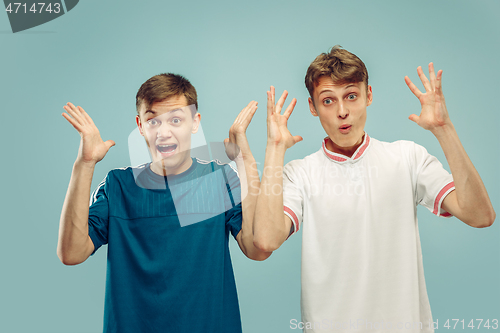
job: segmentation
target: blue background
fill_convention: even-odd
[[[406,118],[411,114],[420,112],[419,103],[403,82],[406,74],[417,83],[416,67],[433,61],[438,69],[444,69],[443,86],[449,112],[465,148],[483,179],[495,208],[499,213],[498,138],[499,113],[498,108],[500,1],[246,1],[122,1],[82,1],[70,12],[53,21],[27,31],[12,34],[6,13],[0,15],[0,85],[3,126],[0,132],[2,145],[1,192],[2,231],[0,235],[1,270],[0,299],[0,332],[101,332],[102,326],[106,257],[105,247],[82,265],[67,267],[61,264],[56,255],[59,216],[79,143],[79,136],[61,115],[63,105],[69,101],[84,107],[99,127],[104,140],[113,139],[117,143],[96,168],[92,189],[96,187],[110,169],[130,165],[127,137],[135,127],[135,94],[144,80],[161,72],[174,72],[184,74],[197,88],[203,127],[207,142],[223,140],[239,111],[252,99],[261,104],[248,131],[248,137],[256,159],[262,166],[264,161],[266,91],[272,83],[279,93],[286,88],[299,101],[289,122],[290,131],[305,138],[286,153],[286,162],[303,157],[318,150],[325,134],[318,120],[310,115],[307,104],[307,92],[303,82],[306,69],[315,57],[337,43],[358,55],[367,66],[374,95],[374,102],[368,109],[367,132],[373,137],[383,141],[412,140],[424,146],[448,167],[436,138]],[[438,219],[425,209],[419,209],[419,218],[426,279],[434,320],[439,320],[440,330],[447,318],[466,319],[500,319],[500,270],[499,221],[487,229],[474,229],[455,219]],[[300,268],[301,234],[291,238],[265,262],[253,262],[245,258],[233,240],[231,248],[240,301],[244,332],[294,332],[290,327],[290,319],[300,320]]]

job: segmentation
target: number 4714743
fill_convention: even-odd
[[[486,328],[487,329],[498,329],[498,319],[492,319],[490,322],[490,319],[485,320],[483,319],[473,319],[468,322],[467,327],[474,329]],[[444,327],[448,329],[465,329],[466,322],[463,318],[462,320],[458,319],[448,319],[443,326]]]
[[[28,11],[26,3],[9,3],[7,7],[6,6],[6,10],[10,15],[13,11],[14,14],[31,12],[35,14],[40,14],[44,12],[59,14],[61,10],[61,3],[33,3]],[[21,11],[18,10],[21,9]]]

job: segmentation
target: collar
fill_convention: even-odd
[[[138,173],[134,172],[134,176],[136,179],[136,184],[140,187],[147,189],[164,190],[171,185],[180,183],[189,179],[199,164],[195,158],[191,158],[193,162],[191,166],[186,170],[180,174],[163,176],[164,175],[159,175],[153,172],[150,167],[151,163],[144,164],[137,168],[137,172]]]
[[[352,163],[355,162],[365,155],[365,153],[370,145],[370,139],[369,135],[365,132],[364,138],[362,143],[354,153],[352,157],[348,157],[342,154],[336,153],[330,151],[326,148],[326,144],[327,140],[331,140],[327,136],[322,143],[322,150],[326,157],[331,160],[335,162],[342,163],[348,161]]]

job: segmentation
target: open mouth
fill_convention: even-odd
[[[351,129],[352,125],[348,125],[347,124],[343,125],[339,127],[340,131],[344,133],[344,132],[348,132]]]
[[[158,151],[162,154],[169,155],[173,154],[177,147],[177,145],[175,144],[167,144],[163,145],[157,145],[156,147]]]

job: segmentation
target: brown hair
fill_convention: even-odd
[[[335,84],[341,84],[363,82],[368,86],[368,72],[363,62],[354,54],[344,49],[340,45],[336,45],[327,53],[322,53],[310,64],[305,77],[305,84],[312,99],[314,88],[321,76],[330,76]]]
[[[163,73],[152,77],[142,84],[136,96],[136,107],[138,114],[142,103],[144,103],[148,109],[153,103],[162,101],[171,97],[184,95],[189,105],[195,104],[196,109],[192,111],[193,117],[198,108],[197,95],[196,89],[194,87],[187,79],[180,75],[169,73]]]

